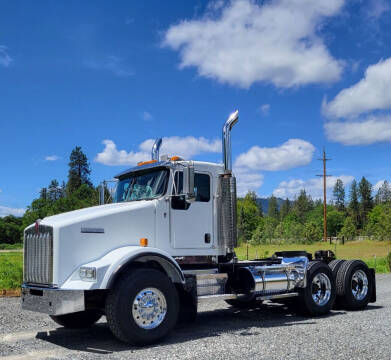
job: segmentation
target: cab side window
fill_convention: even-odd
[[[210,175],[206,174],[195,173],[194,184],[194,191],[196,195],[195,201],[200,202],[209,202],[210,198]],[[187,210],[190,204],[186,203],[184,197],[178,194],[183,194],[183,171],[179,171],[175,173],[174,180],[174,185],[172,193],[174,195],[178,195],[172,198],[172,209],[180,209]]]
[[[209,202],[210,198],[210,176],[206,174],[200,174],[196,173],[195,175],[194,184],[196,197],[196,201],[203,202]]]

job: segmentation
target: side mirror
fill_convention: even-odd
[[[192,165],[188,165],[184,167],[183,176],[183,194],[184,192],[186,202],[190,203],[194,201],[195,201],[194,184],[194,166]]]

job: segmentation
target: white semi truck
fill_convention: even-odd
[[[270,258],[239,262],[234,251],[237,244],[236,181],[232,172],[230,132],[238,120],[238,111],[230,115],[223,127],[223,164],[184,160],[176,156],[159,158],[160,138],[155,143],[152,150],[152,159],[117,175],[118,181],[113,203],[82,209],[44,218],[26,228],[24,234],[24,282],[22,286],[22,309],[46,313],[58,324],[70,328],[89,327],[105,315],[110,329],[117,338],[128,343],[139,345],[157,342],[169,333],[180,318],[190,321],[196,318],[198,302],[210,299],[225,299],[231,306],[244,307],[258,306],[264,300],[288,302],[311,316],[326,314],[336,305],[346,309],[360,309],[376,299],[375,272],[359,260],[336,260],[331,251],[317,251],[314,257],[305,251],[277,252]]]

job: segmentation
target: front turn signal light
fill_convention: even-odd
[[[145,247],[149,246],[148,245],[148,239],[146,238],[140,238],[140,246]]]

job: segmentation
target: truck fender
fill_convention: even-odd
[[[172,256],[164,251],[156,248],[136,246],[125,246],[110,251],[102,257],[91,262],[83,264],[77,267],[69,278],[60,286],[62,289],[85,290],[89,290],[108,289],[112,287],[117,276],[128,266],[135,262],[144,263],[152,261],[157,263],[174,283],[184,284],[185,280],[181,269],[178,264]],[[91,267],[96,269],[96,280],[92,282],[81,280],[79,274],[79,267]]]
[[[185,279],[180,267],[173,257],[167,253],[157,248],[153,248],[137,247],[137,250],[133,249],[124,256],[121,257],[116,263],[109,267],[102,282],[101,287],[107,289],[112,288],[116,279],[123,269],[136,262],[143,263],[153,261],[159,264],[173,283],[185,284]]]

